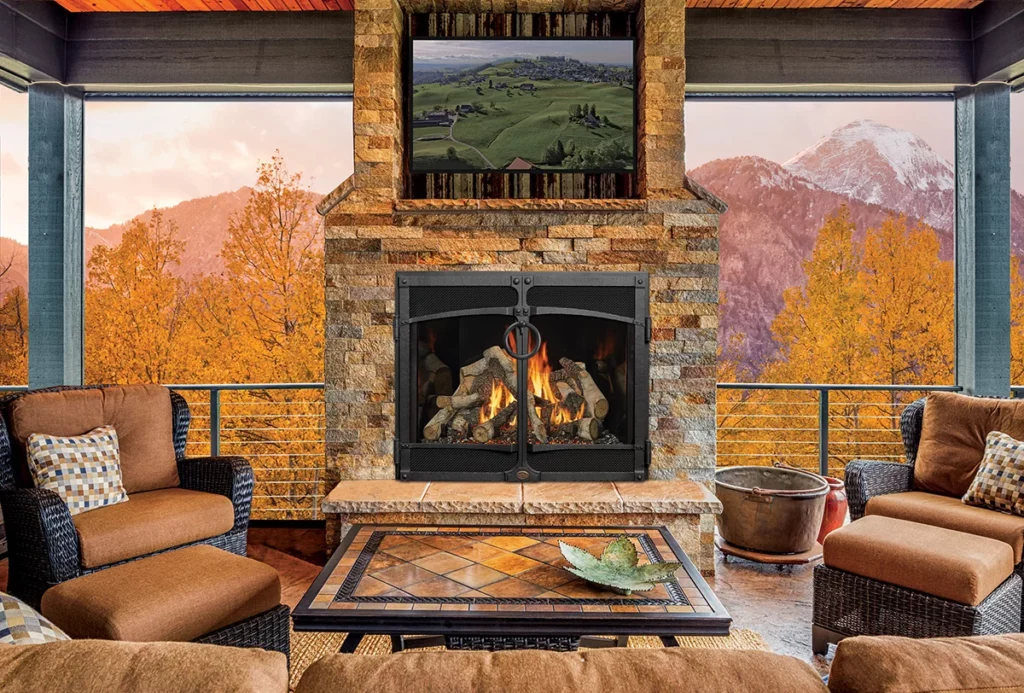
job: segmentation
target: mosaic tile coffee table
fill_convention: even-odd
[[[394,651],[443,644],[450,649],[561,649],[624,645],[629,635],[658,635],[668,647],[676,644],[675,635],[728,635],[731,618],[692,563],[664,527],[586,528],[356,526],[350,531],[293,613],[294,630],[348,632],[341,651],[352,653],[365,634],[391,634]],[[593,586],[566,572],[557,541],[575,544],[599,555],[606,545],[623,533],[631,537],[643,562],[679,561],[682,565],[674,580],[657,586],[652,591],[625,596]],[[403,637],[414,633],[423,637]]]

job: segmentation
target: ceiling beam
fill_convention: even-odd
[[[972,10],[975,82],[996,81],[1014,84],[1024,81],[1024,0],[1002,0],[998,2],[986,2]]]
[[[330,91],[348,87],[352,81],[354,14],[349,12],[268,12],[79,13],[68,16],[66,83],[96,88],[152,87],[162,85],[191,85],[199,88],[301,86]]]
[[[62,81],[65,73],[65,32],[67,11],[55,3],[26,0],[0,0],[0,82],[18,89],[24,89],[30,83],[40,81]]]
[[[353,14],[348,12],[257,12],[69,13],[55,3],[35,0],[0,0],[0,80],[19,87],[34,81],[57,81],[101,91],[194,89],[198,92],[306,87],[310,90],[342,91],[352,83]],[[949,91],[954,86],[979,82],[1024,80],[1024,0],[984,3],[973,10],[823,9],[808,10],[688,9],[686,34],[687,88],[692,91]]]
[[[879,86],[901,90],[940,90],[973,82],[971,16],[968,10],[819,9],[815,10],[688,9],[686,19],[687,90],[699,91],[731,90],[770,91],[774,89],[821,90],[824,86],[839,85],[852,91]]]

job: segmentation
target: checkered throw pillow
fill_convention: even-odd
[[[23,602],[7,594],[0,592],[0,644],[22,645],[31,644],[40,644],[71,639],[67,635],[48,620]]]
[[[56,492],[65,502],[72,515],[129,500],[122,483],[117,434],[113,426],[102,426],[80,436],[60,437],[43,434],[31,434],[27,442],[28,464],[35,486]]]
[[[971,485],[962,500],[965,504],[989,508],[1024,516],[1024,453],[1024,442],[1019,441],[1003,433],[994,431],[988,434],[984,456],[978,471]]]

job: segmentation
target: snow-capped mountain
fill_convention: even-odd
[[[846,203],[861,238],[868,227],[877,227],[891,212],[904,213],[912,224],[918,219],[931,225],[939,234],[942,258],[951,259],[953,249],[954,179],[953,166],[916,135],[868,120],[857,120],[835,130],[781,165],[753,155],[716,160],[689,171],[689,175],[727,202],[730,208],[720,220],[720,290],[725,298],[718,335],[725,345],[733,334],[744,334],[743,364],[754,371],[776,353],[769,327],[783,305],[783,292],[789,287],[801,285],[805,280],[802,264],[810,255],[823,220]],[[1012,254],[1024,259],[1024,196],[1014,191],[1011,201]]]
[[[952,164],[933,150],[923,139],[911,133],[869,120],[856,120],[833,131],[783,164],[786,170],[824,189],[866,202],[902,212],[919,219],[938,229],[952,229],[953,219],[954,170]]]

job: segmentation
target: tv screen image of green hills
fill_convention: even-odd
[[[510,40],[472,39],[413,39],[410,128],[411,168],[413,172],[496,171],[534,172],[553,171],[621,172],[634,170],[635,131],[634,43],[627,39],[532,39]]]

